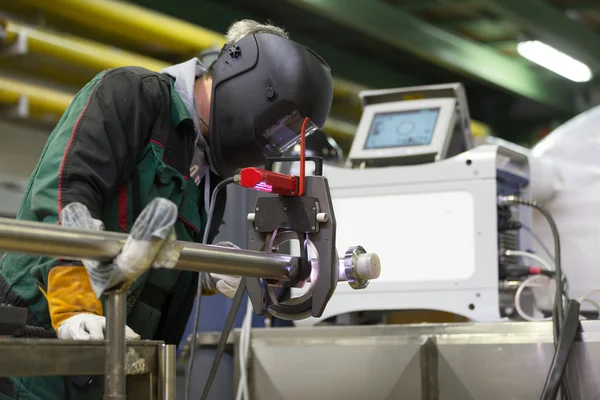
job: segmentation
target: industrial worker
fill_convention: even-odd
[[[121,253],[108,266],[122,275],[136,278],[128,293],[127,338],[162,340],[170,344],[180,343],[197,291],[197,273],[172,269],[178,256],[174,240],[201,242],[206,221],[211,192],[218,182],[235,174],[239,168],[262,164],[267,156],[279,155],[298,141],[303,120],[310,117],[311,128],[322,127],[329,112],[332,99],[332,80],[328,65],[311,50],[290,40],[282,29],[246,20],[233,23],[227,34],[227,42],[216,61],[206,70],[196,58],[157,73],[138,67],[123,67],[100,73],[77,94],[49,138],[30,180],[17,219],[131,234]],[[7,254],[0,260],[0,302],[29,308],[28,324],[67,340],[103,339],[105,322],[101,295],[107,284],[101,269],[89,274],[91,260],[61,260],[36,256]],[[103,377],[68,381],[60,377],[0,378],[0,399],[39,400],[62,399],[69,390],[73,399],[102,399]],[[220,293],[232,297],[239,283],[239,277],[204,274],[202,294]],[[225,196],[223,190],[217,201],[209,241],[216,236],[224,212]],[[151,226],[156,221],[166,223],[164,232]]]

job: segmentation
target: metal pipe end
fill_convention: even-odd
[[[381,263],[379,258],[376,253],[366,253],[358,255],[356,262],[355,269],[356,278],[360,279],[367,280],[375,279],[379,278],[381,271]]]
[[[365,289],[368,285],[371,279],[376,279],[380,276],[381,268],[381,263],[379,257],[374,253],[367,253],[362,246],[356,246],[348,248],[344,258],[344,271],[346,279],[350,286],[354,289]]]

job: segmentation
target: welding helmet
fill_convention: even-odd
[[[214,64],[210,118],[210,149],[213,166],[218,174],[224,178],[234,175],[240,168],[262,165],[267,157],[279,156],[298,142],[305,117],[311,119],[305,128],[306,136],[323,126],[331,108],[333,88],[330,69],[327,63],[313,51],[298,43],[270,33],[251,34],[236,43],[224,47]]]

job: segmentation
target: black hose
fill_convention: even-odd
[[[36,326],[27,325],[23,325],[18,328],[17,332],[13,336],[21,338],[38,338],[53,339],[57,339],[56,334],[52,331],[47,330],[42,327]]]
[[[242,278],[239,286],[233,298],[232,304],[222,331],[220,337],[216,352],[201,398],[201,400],[207,400],[211,387],[216,375],[225,347],[236,317],[243,299],[246,286],[246,280]]]
[[[556,289],[553,312],[553,315],[555,319],[554,329],[555,335],[554,340],[556,346],[558,337],[564,314],[563,305],[564,292],[563,279],[561,260],[561,251],[560,238],[556,224],[552,216],[544,207],[540,206],[537,202],[513,196],[508,196],[499,198],[500,203],[504,205],[525,205],[536,209],[542,214],[549,224],[554,240],[555,277],[556,285]]]
[[[559,339],[547,377],[539,400],[554,400],[565,377],[565,371],[570,353],[574,345],[579,326],[579,320],[580,304],[574,300],[570,300],[567,307],[565,318],[561,327]]]
[[[188,364],[185,380],[185,399],[190,400],[191,388],[191,376],[194,363],[194,355],[196,348],[196,340],[198,329],[198,325],[200,317],[200,312],[203,274],[199,272],[197,290],[198,292],[196,302],[196,310],[193,323]],[[230,184],[235,182],[234,177],[230,177],[217,184],[211,196],[211,201],[207,217],[207,221],[204,229],[204,233],[202,243],[207,244],[214,214],[215,207],[217,196],[221,189]]]
[[[514,196],[501,196],[499,200],[500,205],[523,205],[534,208],[541,213],[548,223],[552,233],[554,241],[555,280],[556,284],[556,289],[552,315],[555,352],[558,351],[559,338],[561,334],[561,327],[563,326],[564,310],[563,303],[567,297],[564,292],[564,286],[566,282],[563,276],[562,270],[560,236],[555,222],[550,212],[536,202]],[[570,399],[570,390],[565,378],[564,378],[562,395],[563,399]]]
[[[560,328],[562,325],[564,315],[563,302],[564,293],[563,292],[563,279],[561,259],[561,251],[560,238],[556,224],[550,213],[536,202],[532,201],[527,201],[521,204],[528,205],[538,210],[544,217],[547,221],[553,234],[554,242],[554,249],[556,285],[555,301],[556,315],[556,320],[560,334]],[[555,338],[556,343],[557,338]]]

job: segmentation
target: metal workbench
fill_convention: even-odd
[[[248,368],[251,398],[254,400],[346,399],[351,400],[405,399],[410,400],[530,400],[539,398],[554,351],[551,322],[504,322],[498,323],[430,324],[414,325],[252,329]],[[583,321],[581,338],[575,345],[567,371],[573,399],[589,400],[600,399],[600,321]],[[210,345],[215,335],[203,337],[204,346]],[[234,335],[236,360],[239,331]],[[239,375],[236,365],[236,383]]]
[[[105,374],[106,344],[102,341],[70,341],[51,339],[17,339],[0,336],[0,377],[19,376],[57,376],[80,375],[101,375]],[[126,371],[130,388],[130,400],[174,400],[175,370],[175,346],[153,341],[130,341],[127,346],[126,355]]]

